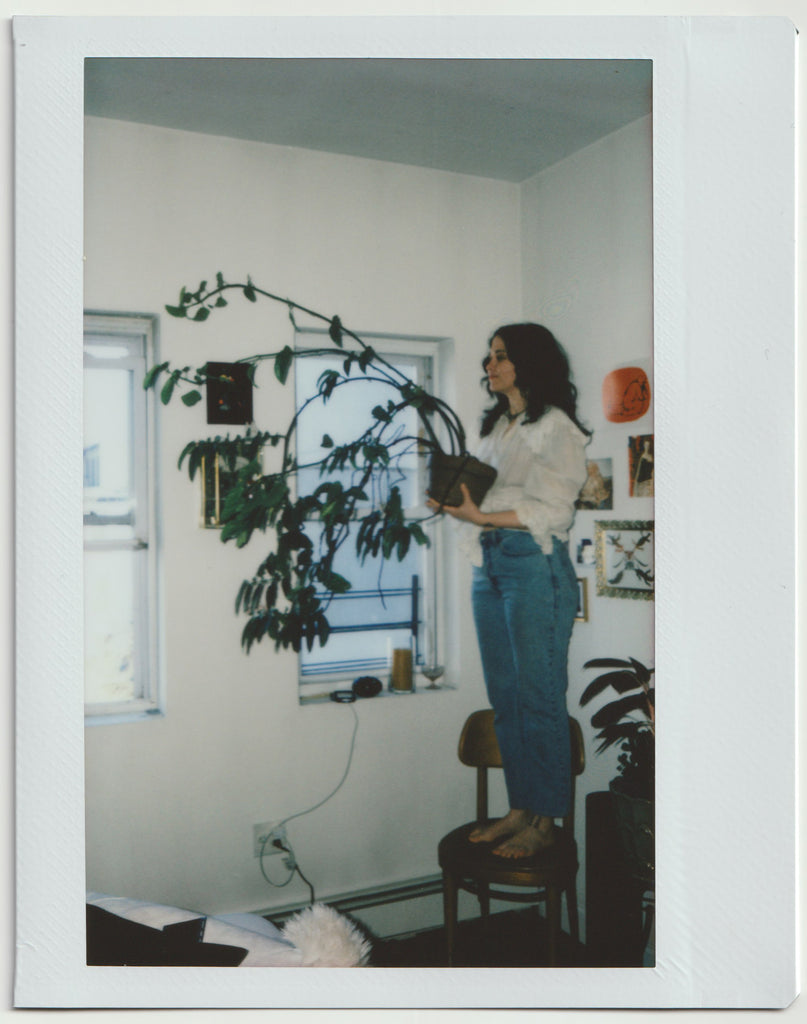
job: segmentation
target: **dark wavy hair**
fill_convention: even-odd
[[[576,412],[577,390],[572,382],[569,361],[564,350],[550,330],[541,325],[529,322],[501,326],[492,333],[488,345],[498,336],[504,343],[508,357],[514,365],[516,377],[515,382],[526,401],[525,423],[535,422],[552,406],[559,408],[587,435],[593,433],[580,423]],[[495,395],[495,404],[484,412],[480,436],[487,436],[498,419],[508,409],[508,401],[505,395]],[[483,369],[487,368],[490,358],[489,353],[482,362]],[[482,381],[487,386],[487,376]],[[488,385],[488,393],[494,396]]]

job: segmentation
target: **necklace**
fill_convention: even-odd
[[[504,414],[509,422],[511,423],[521,415],[526,409],[521,409],[516,412],[512,412],[508,409],[504,410]]]

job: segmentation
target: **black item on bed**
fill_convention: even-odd
[[[93,966],[211,966],[236,967],[246,956],[248,951],[240,947],[203,942],[206,918],[202,917],[169,925],[159,929],[126,919],[93,905],[87,905],[86,927],[87,943],[87,964]]]

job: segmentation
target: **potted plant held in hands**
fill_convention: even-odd
[[[253,431],[251,423],[243,435],[192,440],[179,456],[179,467],[186,461],[191,479],[204,461],[218,459],[234,480],[221,509],[222,541],[234,540],[241,548],[256,534],[272,530],[274,536],[251,578],[242,583],[236,601],[236,611],[247,615],[241,642],[248,652],[253,643],[269,636],[277,649],[325,644],[331,631],[326,612],[332,596],[350,591],[352,582],[334,570],[335,556],[350,537],[361,562],[369,557],[404,559],[412,543],[429,544],[420,520],[405,517],[400,485],[405,476],[403,465],[412,454],[431,456],[429,493],[441,504],[460,504],[460,481],[465,482],[478,504],[497,474],[467,453],[465,432],[459,418],[445,402],[426,391],[341,323],[339,316],[326,316],[255,286],[248,276],[246,283],[227,283],[220,272],[211,288],[205,280],[193,291],[182,287],[177,304],[165,306],[172,317],[203,323],[235,295],[255,304],[261,298],[284,305],[296,330],[299,315],[327,325],[327,342],[319,347],[296,349],[287,344],[275,352],[261,353],[239,359],[251,384],[265,361],[273,366],[275,382],[286,385],[294,360],[318,356],[331,356],[330,367],[320,374],[314,392],[299,403],[286,430],[278,433]],[[369,382],[389,396],[373,408],[363,429],[351,440],[337,444],[325,433],[317,457],[299,462],[294,437],[300,418],[312,403],[327,403],[336,390]],[[223,384],[212,364],[174,369],[165,361],[149,370],[143,387],[158,388],[164,405],[178,393],[189,408],[203,399],[199,388],[209,383]],[[279,449],[278,469],[264,474],[260,455],[267,447]],[[302,469],[320,478],[313,488],[292,485]]]
[[[584,706],[608,689],[614,690],[618,697],[598,709],[591,718],[592,725],[599,730],[595,738],[599,741],[598,753],[618,744],[621,750],[618,760],[618,775],[610,784],[619,830],[632,874],[643,882],[652,882],[654,878],[655,851],[654,840],[655,744],[655,690],[652,684],[654,668],[648,668],[635,659],[600,658],[587,661],[584,668],[608,669],[586,686],[579,703]]]

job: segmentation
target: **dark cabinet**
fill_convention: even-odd
[[[610,792],[594,792],[586,796],[586,953],[589,967],[642,967],[645,942],[643,927],[646,921],[646,887],[632,878],[628,871],[618,832]]]

